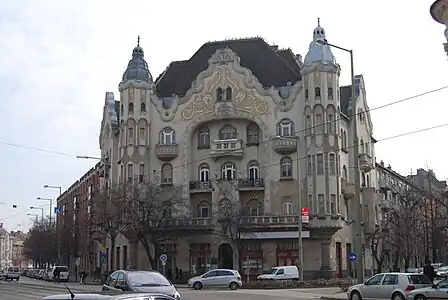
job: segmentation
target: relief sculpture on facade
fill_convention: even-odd
[[[198,116],[199,115],[205,113],[207,113],[214,110],[215,106],[215,102],[210,94],[207,93],[205,94],[196,95],[194,101],[183,110],[181,114],[181,119],[186,121],[191,120]]]

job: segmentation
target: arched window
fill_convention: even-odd
[[[283,157],[280,162],[280,177],[283,178],[291,178],[292,176],[292,162],[291,158],[287,157]]]
[[[305,89],[305,100],[308,100],[309,96],[308,91],[308,89]]]
[[[121,104],[121,115],[123,115],[124,111],[124,106],[125,105]]]
[[[343,149],[345,149],[346,151],[347,147],[347,134],[345,130],[343,133]]]
[[[258,145],[259,143],[259,128],[257,124],[253,122],[252,122],[248,124],[246,128],[247,138],[247,143],[249,146],[252,145]]]
[[[330,87],[328,89],[328,98],[329,100],[333,100],[333,89],[334,88]]]
[[[342,174],[342,178],[346,180],[346,182],[348,178],[347,169],[345,165],[343,167]]]
[[[169,218],[172,217],[173,209],[173,203],[170,201],[165,201],[164,203],[163,201],[162,213],[163,217]]]
[[[232,89],[231,87],[227,87],[226,90],[226,96],[225,100],[227,101],[231,101],[232,99]]]
[[[219,140],[226,140],[237,139],[237,132],[236,128],[230,125],[226,124],[219,130]]]
[[[134,111],[134,106],[132,102],[130,103],[129,104],[129,110],[128,108],[130,114],[131,113]]]
[[[305,123],[306,135],[311,135],[311,129],[312,125],[311,121],[311,117],[312,116],[308,115],[306,117]]]
[[[277,135],[282,137],[293,136],[295,132],[294,124],[291,120],[287,119],[284,119],[277,123]]]
[[[259,179],[260,173],[259,175],[260,170],[259,169],[259,165],[257,161],[250,161],[248,165],[248,179],[250,180],[254,180]]]
[[[335,175],[336,173],[336,169],[335,154],[331,153],[330,155],[329,153],[329,171],[330,175]]]
[[[197,207],[197,217],[203,218],[207,218],[211,216],[211,206],[209,202],[205,201],[201,201]]]
[[[171,164],[170,163],[166,163],[162,165],[161,170],[161,175],[162,183],[172,183],[173,181],[173,168]]]
[[[321,96],[321,92],[320,87],[316,87],[315,90],[315,96],[316,100],[320,100]]]
[[[209,128],[207,127],[201,127],[198,131],[198,149],[209,149],[210,147],[210,135]]]
[[[165,127],[160,133],[159,139],[159,143],[162,144],[174,144],[175,142],[175,132],[172,128],[168,127]]]
[[[294,213],[293,208],[293,204],[290,202],[286,202],[282,204],[282,214],[285,215],[293,215]]]
[[[256,199],[251,199],[253,200],[248,201],[246,206],[247,212],[246,212],[248,216],[262,216],[264,213],[264,208],[261,202]]]
[[[236,177],[236,168],[234,164],[230,162],[227,162],[223,164],[221,168],[221,178],[224,180],[234,180]]]
[[[140,107],[141,112],[146,112],[146,105],[143,101],[141,104],[141,109]]]
[[[202,182],[208,182],[210,179],[210,169],[208,164],[201,164],[199,168],[199,181]]]
[[[366,176],[364,172],[362,174],[362,187],[366,187]]]

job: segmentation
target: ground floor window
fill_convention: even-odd
[[[278,266],[290,266],[294,265],[298,266],[299,264],[298,246],[298,242],[294,241],[289,241],[285,242],[278,242],[277,245],[277,262]]]
[[[262,245],[261,241],[244,241],[242,248],[242,258],[241,256],[242,264],[243,274],[240,274],[246,278],[249,277],[250,280],[256,279],[257,276],[263,274],[263,252]]]
[[[199,243],[197,244],[190,244],[190,271],[192,275],[199,275],[204,273],[210,270],[212,265],[216,259],[212,259],[211,250],[211,244],[207,243]]]

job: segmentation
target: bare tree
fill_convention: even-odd
[[[186,215],[187,209],[187,201],[181,197],[181,187],[173,187],[170,183],[162,184],[155,182],[143,182],[136,184],[127,186],[122,197],[125,216],[126,234],[128,237],[135,238],[143,245],[149,262],[152,268],[156,270],[159,255],[163,253],[162,247],[163,243],[174,240],[188,230]]]
[[[125,206],[126,186],[124,185],[117,185],[117,186],[103,190],[97,197],[93,210],[93,219],[92,223],[94,226],[94,230],[99,230],[103,236],[111,241],[111,250],[109,254],[110,258],[110,265],[112,269],[114,266],[114,251],[117,237],[125,230],[127,223],[124,217]]]
[[[382,271],[385,258],[385,251],[387,247],[387,224],[383,222],[383,223],[378,226],[377,227],[374,231],[371,237],[370,242],[370,248],[374,258],[377,265],[377,273],[381,273]]]
[[[48,265],[57,258],[57,252],[54,243],[56,235],[56,228],[54,222],[50,222],[49,218],[36,222],[30,230],[24,242],[23,247],[24,254],[27,258],[39,263],[39,266],[42,268],[46,262]]]

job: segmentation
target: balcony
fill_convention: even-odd
[[[211,149],[210,153],[212,157],[217,158],[226,156],[241,157],[244,155],[243,144],[241,140],[237,139],[228,139],[226,140],[216,140],[212,141]]]
[[[239,179],[238,182],[238,189],[241,190],[264,190],[264,180],[260,178],[255,179],[251,178],[246,178],[248,179]]]
[[[275,228],[296,227],[298,226],[299,218],[298,216],[290,215],[283,216],[254,216],[246,217],[246,223],[248,227],[264,227]],[[305,223],[303,227],[308,227]]]
[[[170,161],[174,159],[178,156],[178,144],[157,144],[156,147],[156,154],[157,158],[163,161]]]
[[[371,171],[374,167],[373,161],[371,156],[365,153],[361,153],[358,157],[359,159],[359,168],[365,172],[367,172]]]
[[[199,181],[190,181],[189,184],[189,189],[191,193],[196,193],[211,192],[212,190],[212,185],[211,181],[201,181],[197,180]]]
[[[276,137],[273,141],[273,145],[274,151],[282,155],[288,155],[297,151],[298,143],[298,142],[295,137],[291,136],[289,137]]]
[[[337,232],[337,231],[343,227],[345,221],[341,215],[321,215],[323,216],[319,216],[315,217],[311,220],[309,225],[311,230],[323,235],[328,235],[330,236]]]
[[[158,228],[163,231],[166,230],[177,230],[175,231],[184,230],[214,230],[215,224],[215,219],[212,217],[195,217],[191,218],[177,218],[161,220],[159,219],[155,219],[150,221],[150,227]]]
[[[348,200],[348,199],[352,198],[355,192],[355,184],[352,182],[347,182],[346,179],[342,178],[341,179],[341,192],[344,198],[344,199]]]

